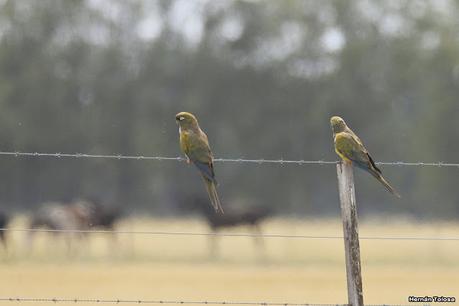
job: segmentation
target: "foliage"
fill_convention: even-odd
[[[341,115],[360,136],[378,161],[456,161],[459,107],[456,99],[459,93],[459,37],[457,33],[459,10],[456,1],[228,1],[99,1],[18,0],[0,2],[0,141],[2,150],[179,156],[175,113],[186,110],[195,113],[209,136],[215,155],[221,157],[312,159],[335,159],[328,120],[331,115]],[[182,202],[204,191],[196,173],[182,164],[132,161],[28,159],[2,157],[0,161],[1,177],[0,199],[3,205],[20,209],[33,207],[46,200],[69,200],[76,197],[94,197],[135,210],[147,209],[157,213],[177,213]],[[282,214],[338,214],[335,171],[333,167],[308,167],[217,164],[216,169],[224,205],[246,205],[259,204],[274,207]],[[456,170],[418,168],[382,167],[385,175],[403,195],[402,201],[396,201],[366,174],[357,174],[357,192],[363,212],[409,213],[421,216],[454,216],[459,214],[459,195],[455,190]]]

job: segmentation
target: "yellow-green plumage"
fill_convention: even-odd
[[[190,113],[186,112],[181,112],[176,115],[176,120],[180,127],[179,129],[180,139],[180,145],[181,149],[187,157],[190,163],[191,162],[197,167],[201,174],[203,179],[212,204],[216,211],[223,213],[223,211],[216,188],[216,182],[213,164],[213,156],[209,144],[207,136],[200,128],[196,117]]]
[[[384,178],[380,170],[376,165],[361,141],[358,137],[346,124],[342,118],[335,116],[330,120],[333,133],[335,150],[344,162],[351,163],[373,175],[376,179],[382,183],[389,192],[400,198],[399,194]]]

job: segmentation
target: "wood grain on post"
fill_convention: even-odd
[[[348,303],[353,306],[363,306],[363,299],[362,284],[361,269],[360,252],[358,232],[358,225],[353,173],[353,168],[351,164],[343,163],[337,163],[337,170],[340,202],[343,225],[344,240],[345,246],[345,255],[348,295]]]

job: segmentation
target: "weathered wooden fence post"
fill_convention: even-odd
[[[364,306],[363,299],[362,284],[361,269],[360,252],[358,232],[358,225],[354,186],[353,169],[352,165],[341,162],[337,164],[337,172],[339,189],[339,193],[343,227],[345,250],[345,255],[348,295],[348,303],[353,306]]]

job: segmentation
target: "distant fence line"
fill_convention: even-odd
[[[0,151],[0,156],[31,157],[43,157],[66,158],[90,158],[128,160],[145,160],[168,161],[185,161],[185,159],[181,157],[150,156],[136,155],[95,154],[77,153],[60,153],[24,152]],[[307,160],[269,159],[256,159],[234,158],[215,158],[214,161],[217,162],[251,163],[260,164],[278,164],[282,165],[286,164],[307,165],[336,165],[339,161]],[[431,162],[409,162],[397,161],[395,162],[375,162],[379,165],[402,166],[451,167],[459,168],[459,163]]]
[[[249,305],[266,306],[346,306],[349,304],[329,304],[307,303],[274,302],[244,301],[219,301],[205,300],[197,301],[175,300],[153,300],[131,299],[119,299],[77,298],[38,298],[16,297],[0,297],[0,302],[41,302],[64,303],[94,303],[117,304],[172,304],[177,305],[184,304],[191,305],[189,304],[198,305],[244,305],[251,306]],[[370,304],[367,306],[406,306],[408,305],[396,304]],[[422,306],[427,304],[417,304]]]
[[[0,228],[0,231],[7,232],[33,232],[56,233],[74,233],[103,234],[120,234],[141,235],[164,236],[210,236],[231,237],[278,238],[301,239],[343,239],[343,236],[311,235],[300,235],[278,234],[227,233],[211,232],[182,232],[160,231],[134,231],[112,230],[91,230],[61,229],[23,228]],[[409,237],[397,236],[362,236],[360,240],[393,240],[416,241],[459,241],[459,237],[419,237],[413,236]]]

